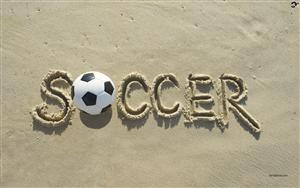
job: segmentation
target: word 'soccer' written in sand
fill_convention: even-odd
[[[118,86],[118,91],[116,100],[117,104],[117,109],[124,119],[133,120],[138,120],[148,116],[151,110],[159,117],[170,119],[183,115],[185,119],[184,123],[192,123],[200,120],[215,121],[222,130],[228,126],[228,109],[232,110],[235,114],[245,121],[248,127],[254,132],[260,132],[261,128],[260,124],[241,104],[243,99],[247,97],[248,89],[242,78],[232,74],[222,74],[217,80],[213,80],[211,76],[204,74],[189,74],[186,79],[186,83],[184,87],[184,104],[178,101],[171,106],[165,106],[162,101],[160,92],[161,86],[164,82],[171,82],[175,87],[180,88],[179,82],[173,73],[161,74],[155,77],[151,84],[145,76],[137,72],[133,72],[125,76]],[[48,106],[45,102],[33,108],[31,114],[34,120],[47,127],[55,127],[71,123],[71,118],[74,111],[70,94],[58,88],[54,87],[53,83],[60,80],[66,82],[71,88],[72,82],[71,76],[68,72],[55,70],[50,70],[47,75],[43,78],[41,85],[41,92],[47,97],[58,101],[62,109],[56,113],[48,113]],[[136,108],[132,107],[127,100],[128,86],[135,82],[140,84],[145,92],[149,94],[151,103],[143,102]],[[210,93],[197,93],[196,91],[199,86],[206,86],[216,88],[217,97],[216,101]],[[218,108],[217,112],[211,109],[199,110],[195,104],[214,104],[217,100]],[[227,97],[226,88],[229,84],[235,87],[235,92]]]

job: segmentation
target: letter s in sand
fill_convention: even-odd
[[[49,127],[56,127],[68,124],[70,122],[72,114],[75,108],[72,105],[72,101],[71,96],[67,94],[60,89],[56,87],[53,86],[53,83],[57,81],[63,81],[67,83],[70,87],[72,85],[72,81],[71,76],[68,72],[56,70],[50,70],[47,75],[43,78],[43,80],[41,84],[41,93],[45,95],[48,98],[56,100],[60,105],[63,108],[57,113],[48,113],[47,111],[48,107],[47,103],[44,102],[34,107],[31,113],[33,120],[39,123],[44,126]]]

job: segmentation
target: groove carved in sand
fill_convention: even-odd
[[[151,100],[152,106],[157,115],[166,118],[172,118],[181,114],[182,105],[178,102],[176,101],[173,107],[167,107],[163,105],[161,100],[160,98],[159,91],[158,91],[162,83],[167,81],[172,83],[178,88],[179,88],[179,84],[174,74],[169,73],[167,74],[161,74],[155,77],[152,85],[151,94],[150,96]]]
[[[40,87],[42,94],[43,94],[47,97],[55,100],[60,104],[62,108],[63,109],[56,113],[48,113],[48,107],[47,103],[44,102],[34,107],[31,113],[32,116],[34,120],[38,122],[42,125],[48,127],[56,127],[68,124],[71,120],[71,118],[72,114],[75,109],[72,104],[72,100],[70,96],[71,95],[66,94],[62,91],[56,87],[53,86],[53,83],[57,81],[63,81],[67,82],[71,87],[72,83],[72,79],[71,76],[68,72],[57,70],[50,70],[47,74],[43,79]]]
[[[184,98],[185,96],[186,105],[185,109],[183,111],[184,116],[186,119],[185,123],[192,123],[193,121],[200,120],[205,120],[212,121],[216,120],[216,115],[214,111],[212,110],[202,110],[200,111],[195,108],[194,102],[198,102],[196,103],[201,104],[205,103],[207,104],[211,103],[215,103],[214,102],[213,96],[207,93],[203,94],[196,94],[195,92],[197,85],[207,85],[209,86],[213,84],[212,79],[209,75],[201,74],[189,74],[189,75],[186,81]]]
[[[230,96],[227,99],[230,104],[229,108],[245,121],[252,131],[256,132],[260,132],[261,131],[260,124],[247,110],[237,103],[239,102],[246,97],[247,97],[248,90],[246,85],[243,80],[239,77],[235,75],[231,74],[223,74],[220,76],[221,86],[221,97],[224,102],[223,103],[227,111],[226,105],[225,86],[225,82],[229,82],[233,83],[236,87],[238,91],[234,93]]]
[[[137,120],[143,118],[148,114],[151,109],[151,105],[150,104],[145,102],[141,103],[139,107],[135,109],[129,105],[127,101],[126,100],[126,96],[128,85],[132,82],[136,82],[140,84],[143,88],[145,92],[148,92],[150,89],[148,82],[144,75],[141,74],[136,72],[135,72],[128,74],[121,82],[119,86],[117,98],[116,97],[117,105],[118,109],[125,118],[132,120]]]
[[[166,81],[172,82],[178,89],[180,87],[175,75],[170,73],[166,74],[161,74],[154,78],[152,89],[144,75],[134,72],[129,74],[122,80],[118,89],[117,102],[117,106],[123,117],[131,120],[135,120],[143,118],[148,115],[152,107],[159,117],[172,118],[183,113],[186,122],[191,123],[198,120],[203,120],[216,121],[219,127],[223,129],[228,125],[228,115],[227,100],[229,103],[229,108],[247,123],[248,126],[255,132],[260,132],[261,130],[259,122],[244,108],[239,104],[241,100],[247,97],[247,93],[248,91],[245,83],[240,77],[230,74],[222,74],[219,78],[219,82],[214,82],[209,75],[201,74],[190,74],[186,80],[184,97],[185,97],[186,106],[182,107],[181,103],[176,101],[172,107],[168,107],[164,106],[160,98],[159,89],[161,89],[161,84]],[[71,121],[72,114],[75,108],[73,106],[71,96],[53,85],[57,81],[62,81],[67,82],[71,87],[72,83],[71,75],[68,72],[56,70],[50,70],[47,75],[43,78],[41,85],[41,91],[46,97],[58,101],[62,108],[63,109],[56,113],[48,113],[48,107],[45,102],[37,106],[32,110],[31,114],[34,120],[47,127],[55,127],[67,124]],[[142,102],[139,107],[135,108],[131,107],[126,100],[127,88],[132,82],[136,82],[140,84],[146,93],[150,93],[151,104],[146,102]],[[212,109],[208,110],[197,110],[194,103],[203,104],[214,104],[214,97],[208,93],[197,94],[195,91],[198,84],[216,88],[219,106],[218,115]],[[237,90],[227,98],[225,88],[226,83],[232,83]]]

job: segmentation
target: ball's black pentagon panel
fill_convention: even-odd
[[[74,96],[74,86],[72,86],[71,89],[71,97],[73,100]]]
[[[110,81],[106,81],[104,84],[104,88],[105,92],[111,95],[112,95],[112,94],[114,90],[114,88]]]
[[[82,99],[87,106],[91,106],[96,104],[97,96],[95,94],[88,92],[82,97]]]
[[[111,104],[108,105],[101,110],[101,114],[102,113],[108,110],[111,106]]]
[[[96,76],[92,73],[87,73],[83,75],[81,79],[83,81],[88,82],[94,79],[95,77]]]

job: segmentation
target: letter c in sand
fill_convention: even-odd
[[[151,107],[150,103],[146,103],[146,102],[141,103],[139,107],[135,109],[130,106],[126,100],[126,94],[128,85],[133,82],[138,82],[143,88],[145,92],[148,92],[150,89],[149,85],[146,79],[142,74],[134,72],[129,74],[121,81],[120,86],[118,90],[117,101],[117,106],[120,113],[125,117],[129,119],[134,120],[140,119],[144,117],[148,114],[151,109]]]
[[[179,88],[179,84],[174,74],[169,73],[167,74],[161,74],[159,75],[154,79],[151,94],[151,102],[155,112],[156,112],[158,116],[161,116],[166,118],[170,118],[180,115],[182,107],[180,106],[182,106],[179,102],[175,102],[174,106],[170,108],[164,106],[161,101],[160,98],[158,91],[158,90],[160,86],[163,82],[168,81],[172,82],[177,88]]]

